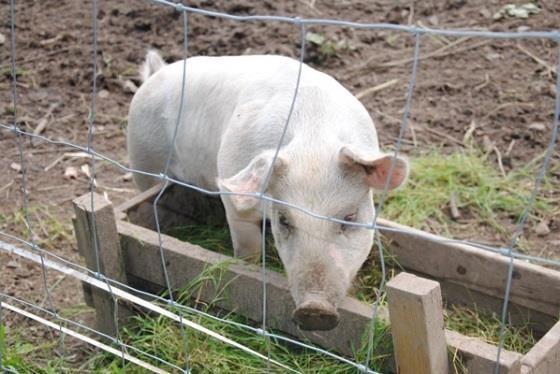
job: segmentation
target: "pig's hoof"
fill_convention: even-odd
[[[298,325],[303,330],[330,330],[336,327],[339,321],[339,316],[334,307],[315,301],[311,301],[302,305],[294,311],[293,318]]]

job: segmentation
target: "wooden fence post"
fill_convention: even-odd
[[[549,374],[560,373],[560,320],[552,328],[522,359],[522,373],[541,374]]]
[[[94,200],[93,212],[91,202],[91,194],[89,193],[74,200],[73,204],[76,217],[74,221],[74,225],[79,251],[85,259],[87,267],[94,272],[100,271],[106,277],[126,284],[126,277],[123,258],[112,203],[103,196],[95,193],[93,194]],[[117,332],[114,315],[116,305],[110,294],[94,287],[89,287],[91,294],[91,301],[96,311],[96,326],[98,330],[108,335],[115,336]],[[129,314],[128,308],[118,307],[118,322],[125,322]],[[95,233],[100,269],[97,269],[96,253],[92,233],[92,219],[95,219]],[[88,287],[84,287],[85,297],[87,298]]]
[[[421,278],[408,273],[402,272],[387,283],[387,294],[391,326],[391,330],[394,346],[397,374],[439,374],[448,373],[448,363],[447,348],[444,327],[441,290],[438,282]]]

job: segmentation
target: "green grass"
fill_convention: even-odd
[[[229,228],[222,226],[195,225],[188,225],[172,227],[166,231],[166,234],[176,237],[180,240],[187,241],[213,251],[233,257],[233,249],[230,236]],[[269,229],[267,229],[266,242],[266,260],[267,268],[281,273],[285,273],[282,263],[276,250],[272,236]]]
[[[183,368],[187,363],[193,373],[228,373],[232,372],[259,373],[266,369],[266,361],[224,344],[213,338],[189,329],[183,333],[177,324],[164,317],[135,316],[132,324],[123,329],[122,337],[125,342]],[[269,343],[265,338],[245,329],[211,319],[189,312],[185,317],[265,355],[270,351],[271,358],[304,373],[352,373],[356,371],[354,367],[306,349],[271,339]],[[386,371],[391,350],[391,342],[387,335],[387,326],[379,320],[375,327],[374,354],[371,365],[378,370]],[[207,270],[180,292],[179,301],[192,304],[197,298],[200,288],[210,282],[217,285],[227,264],[221,265]],[[106,367],[112,368],[110,372],[120,372],[121,358],[101,354],[91,364],[91,368]],[[222,314],[221,317],[232,321],[250,324],[245,318],[234,314]],[[365,343],[363,348],[358,348],[353,359],[362,363],[366,356]],[[220,313],[212,303],[208,304],[198,303],[198,307],[214,314]],[[125,367],[126,373],[142,372],[131,363]],[[272,363],[271,372],[287,372]],[[185,356],[185,343],[189,354]],[[158,364],[147,358],[148,362]]]
[[[27,216],[29,223],[32,228],[35,237],[36,243],[40,247],[47,250],[55,250],[59,244],[68,243],[75,241],[72,230],[72,225],[68,222],[61,221],[56,215],[52,213],[47,206],[30,206],[27,212]],[[21,236],[27,238],[31,236],[25,220],[26,215],[23,209],[16,209],[4,219],[0,219],[0,224],[2,228],[8,224],[12,224],[18,231]]]
[[[412,170],[409,182],[405,187],[391,193],[383,210],[383,216],[416,228],[433,230],[452,236],[463,227],[449,217],[449,201],[451,194],[455,194],[457,205],[463,216],[506,239],[509,235],[504,223],[514,223],[523,210],[534,183],[534,176],[543,158],[538,158],[504,177],[487,159],[483,153],[471,149],[446,156],[434,151],[411,158]],[[203,334],[188,330],[188,364],[194,373],[261,372],[266,368],[266,362],[223,344]],[[186,361],[183,336],[177,325],[163,317],[138,316],[121,333],[125,342],[182,367]],[[307,373],[337,373],[356,372],[352,367],[313,352],[270,340],[271,358]],[[470,336],[477,337],[491,344],[497,344],[500,326],[499,317],[472,309],[449,307],[445,315],[446,327]],[[24,336],[18,335],[4,345],[3,364],[24,373],[48,373],[60,371],[60,359],[42,360],[40,367],[33,358],[38,349],[54,350],[56,346],[36,346],[26,343]],[[233,255],[228,227],[212,227],[200,225],[190,225],[169,229],[168,234],[226,255]],[[187,318],[264,354],[268,351],[268,340],[244,329],[188,313]],[[375,248],[358,276],[354,293],[361,300],[371,302],[377,298],[377,290],[382,278],[377,251]],[[228,262],[203,273],[180,292],[180,299],[214,314],[221,312],[212,304],[202,303],[198,297],[201,287],[211,281],[216,287]],[[131,364],[127,364],[123,371],[120,358],[105,354],[96,354],[88,360],[83,368],[95,373],[144,372]],[[547,177],[530,218],[533,223],[541,218],[558,214],[557,207],[558,197],[554,192],[553,182]],[[535,339],[530,328],[507,325],[505,332],[505,349],[525,353],[534,345]],[[40,223],[34,229],[55,242],[68,235],[68,228],[48,216],[48,211],[30,210],[31,218]],[[392,349],[386,326],[378,321],[375,328],[376,334],[374,367],[384,372]],[[269,234],[267,238],[267,267],[282,272],[283,268]],[[385,254],[388,280],[402,269],[390,254]],[[365,356],[365,347],[356,347],[353,359],[362,363]],[[241,316],[222,312],[221,316],[237,322],[251,323]],[[461,364],[451,351],[453,365],[460,368]],[[16,212],[9,220],[22,220],[22,216]],[[0,339],[6,343],[5,333],[0,325]],[[227,288],[213,302],[227,295]],[[555,174],[560,171],[559,165],[553,165]],[[278,373],[283,370],[273,367]]]
[[[16,332],[12,338],[8,339],[6,335],[5,326],[0,322],[0,345],[2,360],[2,366],[6,369],[16,373],[23,373],[52,374],[60,372],[63,362],[59,357],[55,358],[45,359],[44,356],[54,352],[55,347],[58,345],[58,341],[52,342],[47,341],[44,343],[38,344],[27,341],[23,332]]]
[[[450,198],[454,193],[457,206],[463,215],[480,225],[487,225],[494,231],[505,239],[509,238],[508,231],[504,226],[504,222],[515,223],[524,210],[533,187],[535,177],[542,161],[540,157],[522,167],[512,171],[504,177],[487,159],[486,155],[474,149],[469,149],[449,155],[443,155],[436,150],[411,159],[411,174],[408,183],[402,188],[390,194],[382,214],[385,217],[416,228],[441,231],[448,235],[457,232],[449,213]],[[552,213],[559,197],[550,196],[554,187],[550,178],[546,178],[543,187],[544,193],[537,198],[533,214],[539,218]],[[429,226],[428,222],[435,223],[435,227]],[[556,164],[555,169],[560,169]]]
[[[471,309],[463,307],[453,306],[446,310],[445,317],[447,329],[458,331],[465,335],[469,336],[476,337],[492,345],[498,345],[499,341],[499,334],[501,325],[499,316],[493,313],[484,313],[479,311],[475,308]],[[518,326],[514,327],[508,323],[504,330],[504,347],[508,350],[524,354],[528,352],[533,347],[537,341],[531,329],[527,326]]]

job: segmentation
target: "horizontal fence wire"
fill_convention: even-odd
[[[299,25],[304,24],[310,26],[332,26],[345,27],[354,29],[399,31],[414,34],[427,34],[454,37],[473,37],[497,39],[527,39],[532,38],[543,39],[560,40],[560,30],[546,31],[526,31],[504,32],[481,30],[458,30],[442,29],[384,23],[363,23],[332,19],[322,19],[265,15],[235,15],[222,12],[192,7],[166,0],[143,0],[149,2],[163,5],[171,7],[181,11],[187,11],[190,13],[236,21],[253,21],[268,22],[273,21],[290,23]]]
[[[18,126],[17,114],[16,41],[15,26],[15,0],[11,0],[11,50],[12,92],[14,111],[12,126],[0,121],[0,128],[15,134],[22,168],[22,181],[24,220],[29,241],[0,231],[1,236],[25,244],[29,250],[0,241],[0,250],[23,257],[41,265],[46,300],[50,300],[48,309],[40,310],[58,321],[58,325],[22,309],[13,306],[5,300],[24,303],[31,308],[39,306],[0,292],[0,325],[6,309],[23,315],[60,332],[62,352],[64,352],[63,337],[67,334],[121,357],[123,361],[131,361],[150,370],[146,365],[150,365],[125,353],[129,349],[176,369],[188,372],[188,339],[184,327],[201,332],[252,355],[267,361],[266,371],[271,371],[270,363],[292,372],[297,371],[270,358],[270,344],[267,345],[268,355],[264,355],[184,318],[183,312],[190,312],[247,329],[265,337],[289,342],[323,354],[352,366],[362,372],[374,373],[369,367],[372,352],[373,324],[377,314],[377,306],[386,281],[386,270],[382,263],[382,278],[377,299],[372,306],[372,324],[369,331],[368,349],[365,363],[361,364],[314,346],[267,331],[266,320],[266,296],[265,241],[262,246],[263,316],[262,328],[258,328],[220,318],[177,303],[173,298],[166,267],[158,218],[157,205],[167,186],[174,184],[212,196],[250,196],[260,200],[264,208],[265,204],[277,204],[298,210],[314,218],[374,231],[380,259],[383,259],[383,249],[378,233],[385,230],[401,232],[410,235],[422,235],[408,230],[384,226],[377,221],[382,209],[388,189],[388,182],[385,186],[375,213],[370,222],[350,222],[322,215],[305,207],[276,199],[266,194],[266,187],[272,173],[272,165],[268,171],[263,189],[254,193],[238,193],[208,190],[171,177],[167,174],[174,147],[170,146],[165,169],[157,174],[131,168],[95,150],[93,144],[93,131],[96,109],[97,39],[97,1],[92,1],[93,38],[92,45],[92,91],[91,108],[88,120],[88,136],[87,147],[62,140],[55,140],[25,131]],[[28,207],[27,173],[22,137],[42,140],[48,144],[80,150],[90,155],[92,173],[90,181],[91,208],[94,212],[93,194],[95,190],[95,163],[97,159],[106,161],[124,171],[153,177],[160,180],[163,185],[153,205],[159,239],[162,269],[165,275],[169,298],[165,298],[142,291],[108,278],[101,273],[94,216],[91,220],[92,245],[94,249],[97,266],[96,271],[82,267],[42,249],[35,242],[32,227],[27,215]],[[62,326],[62,322],[76,324],[59,316],[52,302],[47,282],[47,269],[53,269],[72,276],[110,294],[116,306],[118,299],[124,299],[179,323],[182,330],[186,365],[184,369],[122,343],[118,332],[116,338],[104,336],[119,347],[120,351]],[[287,22],[300,28],[300,63],[291,105],[272,163],[276,160],[283,143],[297,97],[305,51],[305,31],[307,26],[332,26],[371,30],[386,30],[408,33],[416,39],[408,92],[399,134],[391,164],[389,175],[393,172],[407,125],[419,58],[421,36],[425,34],[455,37],[472,37],[502,39],[522,39],[531,38],[548,39],[560,43],[560,31],[493,32],[485,30],[449,30],[379,23],[362,23],[339,20],[257,15],[236,15],[191,7],[165,0],[148,0],[149,2],[174,8],[183,15],[184,36],[183,55],[187,57],[187,15],[192,14],[221,18],[234,21]],[[556,141],[560,111],[560,57],[557,70],[556,96],[553,129],[541,169],[535,180],[535,185],[509,246],[504,248],[466,240],[427,238],[433,241],[468,245],[506,257],[509,261],[502,313],[500,339],[496,361],[496,373],[504,340],[504,331],[515,259],[550,265],[560,266],[560,261],[516,252],[517,238],[521,235],[529,213],[532,209],[542,181],[553,154]],[[181,122],[184,103],[184,90],[188,83],[187,63],[185,59],[183,68],[181,100],[172,142],[173,145]],[[166,306],[175,308],[177,314],[141,298],[135,294],[150,296]],[[118,320],[115,307],[114,318],[118,330]],[[77,326],[95,332],[86,326],[78,324]]]
[[[218,197],[222,195],[227,196],[246,196],[258,198],[262,196],[257,193],[236,193],[228,191],[216,191],[205,189],[171,177],[156,173],[153,173],[129,167],[114,159],[92,149],[89,153],[91,156],[107,162],[121,170],[124,173],[133,173],[141,175],[148,176],[158,179],[162,182],[168,182],[210,196]],[[312,217],[328,221],[347,225],[351,227],[366,229],[377,229],[381,231],[405,233],[414,236],[420,236],[420,234],[403,229],[385,226],[381,223],[374,226],[369,222],[349,222],[333,217],[325,216],[305,207],[293,204],[285,201],[279,200],[265,194],[262,199],[269,202],[297,210]],[[513,256],[515,258],[532,262],[558,266],[560,266],[560,260],[557,260],[514,251],[510,255],[508,247],[502,247],[476,241],[450,238],[446,238],[437,240],[437,241],[452,244],[462,244],[475,247],[481,249],[507,257]],[[15,131],[13,126],[0,121],[0,129],[4,129],[12,132],[16,131],[25,136],[38,139],[50,144],[86,152],[88,148],[61,140],[51,139],[42,135],[38,135],[20,129]],[[425,238],[435,242],[435,239]]]
[[[2,306],[11,311],[36,321],[56,331],[64,333],[93,346],[101,349],[118,357],[122,356],[128,361],[156,373],[168,373],[127,353],[123,354],[122,349],[124,348],[132,350],[151,359],[175,369],[181,370],[180,368],[163,360],[156,356],[143,351],[135,347],[119,342],[115,338],[76,322],[62,317],[52,312],[47,309],[18,298],[0,292],[0,294],[3,298],[12,302],[18,303],[27,308],[40,312],[58,320],[60,324],[58,325],[37,315],[4,302]],[[117,350],[108,345],[101,342],[90,337],[60,325],[63,323],[73,326],[104,338],[119,346],[122,350]]]
[[[267,357],[214,331],[210,330],[199,324],[183,318],[177,314],[153,303],[145,300],[126,291],[114,286],[108,286],[103,275],[92,276],[82,273],[71,268],[62,263],[58,263],[55,261],[44,259],[44,263],[46,267],[71,276],[77,279],[101,290],[112,294],[117,298],[125,300],[157,314],[165,317],[184,326],[207,335],[224,343],[252,355],[263,359],[267,359]],[[40,256],[28,250],[0,241],[0,250],[22,257],[37,263],[40,261]],[[289,371],[294,370],[279,362],[271,360],[272,363]],[[170,306],[181,305],[166,299]],[[88,329],[88,326],[76,323],[83,328]],[[0,295],[4,297],[10,296],[1,292]],[[123,345],[122,341],[116,344]],[[63,317],[57,316],[59,319]],[[108,337],[104,333],[103,336]]]
[[[109,278],[105,279],[112,284],[113,288],[119,288],[132,295],[138,295],[144,299],[149,298],[155,306],[159,308],[163,308],[170,307],[192,313],[211,320],[227,324],[232,326],[250,331],[256,334],[291,343],[300,347],[314,351],[328,356],[339,361],[355,367],[362,372],[367,373],[376,373],[361,365],[351,361],[341,356],[315,346],[275,333],[271,333],[255,327],[228,319],[219,317],[205,312],[198,309],[174,302],[157,294],[152,293],[134,288],[128,285]],[[60,257],[39,248],[37,249],[45,256],[45,264],[47,267],[73,277],[103,290],[106,290],[105,286],[100,283],[99,277],[102,276],[91,270]],[[0,251],[27,259],[36,263],[40,261],[39,256],[24,248],[19,247],[6,242],[0,241]],[[0,236],[17,241],[27,246],[31,246],[31,244],[14,236],[0,232]],[[156,311],[146,307],[152,312]],[[160,305],[154,303],[159,301]],[[127,300],[134,303],[134,300]],[[138,306],[145,306],[143,303]],[[48,258],[52,256],[52,260]]]
[[[169,182],[169,185],[174,184],[206,195],[216,197],[223,196],[245,196],[257,198],[261,198],[265,201],[294,209],[315,218],[327,221],[343,224],[351,227],[392,232],[398,232],[420,237],[421,234],[409,231],[409,230],[386,226],[382,224],[377,224],[373,227],[371,222],[352,222],[344,221],[335,217],[325,216],[305,207],[285,201],[279,200],[267,195],[261,195],[257,193],[236,193],[228,191],[215,191],[196,186],[172,177],[167,176],[157,173],[153,173],[142,170],[131,168],[116,160],[92,149],[89,153],[92,157],[96,157],[120,169],[125,173],[134,173],[140,175],[149,176],[158,179],[162,182]],[[451,244],[462,244],[475,247],[483,250],[501,255],[510,258],[509,248],[470,240],[447,238],[437,240],[429,238],[424,238],[436,242],[441,242]],[[17,131],[23,135],[39,139],[49,144],[66,147],[84,152],[87,152],[86,147],[64,141],[51,139],[42,135],[38,135],[22,130],[14,130],[13,126],[0,121],[0,129],[4,129],[10,131]],[[560,260],[530,255],[522,252],[512,251],[510,255],[517,259],[550,265],[560,266]]]

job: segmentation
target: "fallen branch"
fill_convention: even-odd
[[[553,67],[546,62],[535,55],[527,49],[520,44],[516,44],[516,46],[519,50],[525,54],[533,60],[544,67],[551,78],[555,76],[557,73]]]
[[[75,48],[76,47],[68,47],[58,50],[47,53],[36,55],[30,58],[24,59],[15,62],[17,63],[17,64],[21,66],[21,65],[40,60],[62,53],[67,52]],[[7,64],[5,65],[0,66],[0,70],[12,68],[10,64]]]
[[[0,188],[0,193],[1,193],[5,190],[6,190],[11,187],[14,183],[14,180],[13,180],[4,186]]]
[[[510,106],[517,106],[534,107],[534,104],[530,103],[516,102],[510,102],[502,104],[501,104],[489,112],[484,116],[482,120],[486,120],[487,119],[492,115],[500,111],[501,110]]]
[[[35,135],[35,136],[40,134],[44,131],[48,124],[48,120],[52,113],[59,105],[59,103],[54,103],[49,106],[49,107],[47,111],[43,117],[39,120],[37,125],[33,131],[33,135]],[[31,144],[32,146],[36,146],[37,144],[41,143],[40,139],[32,136],[31,140]]]
[[[507,176],[503,165],[502,158],[501,154],[499,150],[496,146],[493,147],[494,151],[496,154],[499,168],[503,177],[506,178]]]
[[[378,85],[371,87],[360,92],[355,95],[356,99],[361,99],[364,97],[377,92],[394,85],[400,81],[397,79],[393,79]]]
[[[52,163],[45,167],[44,171],[48,171],[53,168],[59,163],[68,158],[72,159],[77,158],[88,158],[95,157],[95,160],[102,160],[101,158],[96,156],[92,156],[90,153],[84,152],[67,152],[53,161]]]
[[[444,138],[465,148],[465,144],[461,141],[452,136],[438,130],[426,126],[420,128],[421,131],[425,130],[426,131]]]

